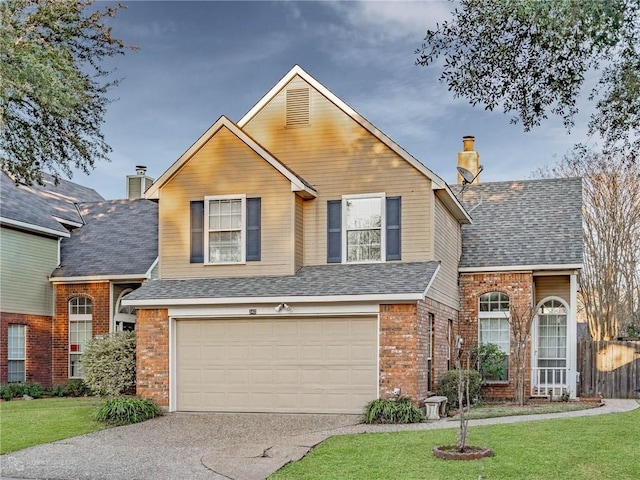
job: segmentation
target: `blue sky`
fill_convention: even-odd
[[[589,111],[583,107],[570,136],[559,119],[551,119],[532,132],[523,132],[522,126],[509,124],[510,116],[499,112],[486,112],[480,107],[472,107],[463,99],[454,99],[444,84],[438,82],[439,69],[415,66],[416,53],[428,28],[450,17],[451,3],[436,1],[303,2],[133,1],[111,21],[114,36],[140,48],[105,63],[123,82],[108,94],[117,100],[109,106],[102,132],[113,149],[110,163],[99,163],[89,176],[77,172],[74,181],[94,188],[108,200],[125,196],[125,175],[135,173],[135,164],[147,165],[149,175],[157,179],[222,114],[237,122],[296,63],[450,184],[455,182],[456,153],[462,148],[462,135],[474,135],[484,169],[481,181],[528,179],[536,168],[555,162],[576,143],[588,141],[584,127]]]

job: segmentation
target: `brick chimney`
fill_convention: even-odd
[[[146,166],[140,165],[136,165],[136,175],[128,175],[126,179],[126,189],[127,199],[144,198],[144,192],[154,183],[154,179],[146,175]]]
[[[463,137],[463,151],[458,153],[458,157],[457,166],[468,170],[475,179],[472,183],[475,184],[479,183],[479,174],[481,170],[479,153],[475,149],[474,143],[475,141],[475,136],[468,135]],[[464,179],[460,173],[457,174],[457,183],[462,184]]]

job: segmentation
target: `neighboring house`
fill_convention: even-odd
[[[461,333],[469,344],[481,336],[509,349],[508,331],[504,337],[503,311],[496,322],[485,321],[484,311],[506,310],[511,302],[548,304],[555,316],[540,318],[538,331],[548,335],[544,325],[557,324],[563,307],[566,321],[575,318],[575,274],[581,263],[580,190],[579,181],[495,184],[468,186],[460,196],[468,211],[445,182],[296,65],[237,124],[222,116],[146,191],[146,198],[159,200],[158,278],[127,295],[122,305],[137,309],[137,393],[173,410],[212,411],[359,413],[369,400],[401,393],[420,403],[434,391],[437,377],[452,366],[454,334]],[[536,375],[560,375],[564,388],[575,394],[575,350],[569,347],[564,368],[558,358],[538,355]],[[491,392],[501,396],[512,393],[512,374],[501,388]],[[477,152],[462,152],[465,165],[477,160]],[[517,239],[516,258],[503,250]],[[569,324],[565,340],[573,342],[575,329]],[[483,232],[502,242],[493,249]],[[553,347],[562,343],[556,329]],[[567,246],[553,250],[561,239]],[[527,195],[514,195],[521,188]]]
[[[36,382],[46,387],[64,383],[70,378],[80,377],[79,360],[86,341],[95,336],[113,331],[133,328],[136,316],[132,310],[121,305],[121,298],[151,277],[157,257],[157,203],[143,199],[106,201],[93,190],[62,179],[56,186],[50,176],[45,176],[45,185],[28,187],[16,184],[2,172],[1,199],[1,233],[0,336],[0,383],[23,381]],[[147,181],[144,172],[128,177],[128,185]]]
[[[60,384],[70,378],[82,378],[80,361],[85,344],[93,337],[115,331],[135,330],[135,313],[133,309],[122,305],[122,298],[155,275],[155,267],[157,263],[157,202],[139,198],[78,204],[78,209],[84,221],[84,226],[72,232],[71,237],[62,242],[60,264],[51,274],[50,280],[54,287],[56,300],[52,335],[54,339],[52,353],[53,367],[53,384]]]
[[[44,175],[44,185],[25,186],[16,183],[4,173],[0,173],[0,383],[11,381],[32,381],[49,387],[52,381],[51,348],[52,344],[51,327],[54,310],[54,293],[48,277],[59,262],[61,241],[70,238],[70,230],[82,226],[83,220],[75,206],[76,202],[101,201],[102,197],[93,190],[62,179],[56,184],[51,176]]]

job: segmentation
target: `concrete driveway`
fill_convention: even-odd
[[[456,429],[458,422],[444,419],[409,425],[372,425],[358,424],[361,417],[356,415],[210,414],[171,413],[167,416],[130,426],[114,428],[49,444],[29,448],[0,457],[0,480],[8,478],[83,480],[131,479],[140,480],[188,479],[201,480],[262,480],[288,462],[302,458],[312,446],[333,435],[356,433],[391,432],[405,430]],[[639,408],[640,404],[635,400],[607,399],[602,407],[570,412],[470,420],[469,426],[527,422],[548,419],[568,418],[626,412]]]
[[[160,418],[134,425],[109,429],[0,456],[0,474],[4,477],[39,479],[91,480],[112,479],[173,479],[214,480],[231,478],[251,480],[264,478],[288,462],[302,457],[310,448],[330,435],[330,431],[357,424],[361,417],[357,415],[280,415],[258,414],[202,414],[172,413]],[[294,442],[287,441],[287,437],[296,437]]]

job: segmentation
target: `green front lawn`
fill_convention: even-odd
[[[95,398],[51,398],[27,401],[15,400],[8,402],[0,402],[0,454],[6,453],[36,445],[55,441],[103,429],[104,425],[93,420],[94,410],[105,401]]]
[[[639,479],[640,475],[639,449],[640,441],[640,409],[628,413],[539,421],[515,424],[470,427],[468,444],[489,447],[494,451],[495,457],[471,461],[447,461],[435,458],[431,450],[433,446],[455,444],[457,429],[354,435],[332,437],[315,448],[302,460],[288,465],[270,477],[270,479],[325,479],[329,478],[360,479],[414,479],[435,480],[464,479],[609,480]]]

